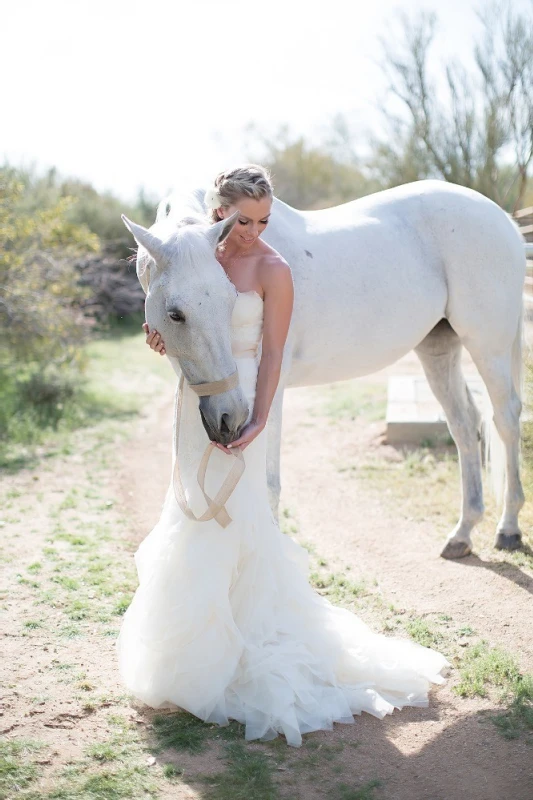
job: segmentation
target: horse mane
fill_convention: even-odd
[[[188,226],[205,226],[210,224],[203,201],[205,189],[199,188],[179,193],[173,192],[158,203],[155,223],[150,227],[151,232],[165,240],[169,238],[181,228]],[[148,270],[151,265],[152,259],[148,252],[139,245],[136,256],[136,267],[138,276],[145,292],[148,292],[149,276]]]
[[[155,224],[163,223],[165,228],[174,230],[189,225],[205,225],[210,223],[206,212],[206,208],[203,199],[205,193],[204,189],[199,188],[178,193],[173,192],[161,200],[158,205]]]

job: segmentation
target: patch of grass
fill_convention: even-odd
[[[531,734],[533,730],[533,675],[521,675],[518,665],[513,657],[499,648],[492,648],[485,642],[478,642],[465,653],[460,666],[461,681],[453,690],[462,697],[471,697],[476,696],[487,697],[492,689],[500,689],[500,701],[504,707],[500,714],[492,715],[491,719],[505,738],[512,739],[519,737],[521,733]]]
[[[382,785],[379,780],[373,780],[357,788],[351,787],[345,784],[340,784],[336,787],[332,796],[333,800],[374,800],[374,790]]]
[[[76,508],[78,504],[77,490],[73,487],[68,493],[64,499],[59,506],[59,511],[64,510]]]
[[[221,726],[204,722],[198,718],[186,712],[179,712],[175,714],[157,715],[153,720],[153,729],[157,744],[157,751],[168,749],[174,749],[195,754],[203,751],[209,739],[232,741],[244,739],[244,725],[232,720],[228,726]]]
[[[54,532],[53,539],[65,541],[75,547],[88,549],[92,548],[94,544],[89,537],[84,535],[71,533],[72,532],[60,530],[60,531]]]
[[[432,629],[430,625],[422,618],[413,618],[406,623],[405,626],[406,631],[414,641],[425,647],[436,648],[442,643],[442,635],[436,631]]]
[[[71,591],[79,590],[79,582],[75,579],[65,574],[52,577],[52,581],[58,584],[62,587]],[[65,567],[60,568],[64,569]]]
[[[136,800],[147,793],[152,795],[156,793],[157,789],[153,779],[149,774],[148,768],[135,765],[115,770],[106,767],[97,773],[79,776],[75,773],[65,774],[65,785],[58,787],[48,794],[40,796],[41,800],[83,800],[120,800],[132,798]]]
[[[88,380],[84,384],[80,383],[71,398],[63,404],[60,412],[48,417],[33,413],[32,408],[23,409],[18,416],[16,425],[12,424],[8,432],[9,442],[0,447],[0,467],[11,473],[15,472],[25,467],[36,467],[39,459],[36,455],[36,450],[39,445],[47,450],[45,457],[69,454],[72,450],[72,445],[69,441],[72,432],[79,428],[92,426],[96,423],[108,425],[110,420],[121,420],[132,418],[138,411],[142,403],[135,394],[122,394],[109,390],[92,388]]]
[[[70,604],[66,611],[67,616],[74,621],[79,621],[87,618],[90,614],[90,606],[86,601],[78,599],[74,599]]]
[[[183,774],[183,769],[177,767],[171,764],[166,764],[163,768],[163,774],[165,778],[171,780],[180,776]]]
[[[45,590],[41,592],[38,599],[37,604],[43,604],[48,605],[54,608],[56,607],[56,599],[57,599],[55,590],[50,589]]]
[[[300,770],[311,769],[327,764],[331,766],[336,757],[343,752],[345,746],[343,742],[328,745],[317,739],[304,740],[304,746],[308,754],[306,757],[300,757],[292,762],[292,767]]]
[[[250,749],[239,743],[235,743],[226,746],[226,760],[227,770],[216,775],[203,778],[206,785],[205,800],[253,800],[277,800],[279,796],[277,787],[273,779],[274,769],[270,759],[262,753]]]
[[[355,598],[366,594],[367,590],[366,584],[363,581],[357,582],[349,580],[344,574],[331,573],[328,575],[317,572],[310,573],[310,581],[313,586],[321,595],[326,596],[333,604],[344,604],[348,603]]]
[[[116,712],[112,712],[107,715],[107,720],[109,724],[115,727],[128,728],[128,722],[127,718],[120,714],[114,713]]]
[[[10,800],[22,790],[26,789],[37,776],[37,768],[30,760],[29,756],[42,747],[41,743],[35,741],[19,739],[20,740],[8,740],[0,741],[0,800]]]
[[[131,754],[135,746],[135,738],[130,731],[126,722],[120,725],[120,731],[106,741],[96,743],[86,748],[85,753],[92,759],[100,763],[109,763],[123,760]]]
[[[222,739],[226,741],[244,740],[245,732],[245,727],[244,725],[233,720],[226,726],[215,726],[214,734],[214,738],[218,739]]]
[[[330,385],[319,391],[319,396],[322,402],[318,412],[329,417],[333,420],[341,420],[345,419],[352,420],[361,417],[370,422],[385,419],[386,409],[386,385],[361,383],[354,379],[354,381],[342,382]]]
[[[402,464],[403,470],[407,473],[408,477],[427,476],[435,469],[437,461],[434,455],[427,452],[428,448],[422,448],[408,452]]]
[[[65,638],[70,639],[79,636],[81,632],[78,626],[74,625],[64,625],[59,631],[59,635]]]
[[[376,492],[380,503],[384,502],[394,507],[395,513],[399,511],[416,520],[432,520],[439,535],[456,521],[459,481],[456,451],[443,448],[430,449],[426,448],[411,449],[405,448],[399,454],[399,459],[392,460],[377,452],[370,456],[366,463],[359,464],[357,469],[353,470],[348,466],[343,467],[343,471],[362,481]]]
[[[36,620],[29,620],[25,622],[24,623],[24,627],[25,627],[29,629],[35,629],[42,628],[43,626],[41,622]]]
[[[24,577],[17,573],[16,578],[16,579],[19,584],[28,586],[31,588],[39,588],[40,584],[36,581],[30,580]]]
[[[88,748],[86,753],[100,763],[111,762],[120,759],[120,753],[115,743],[107,742],[95,744]]]
[[[467,650],[462,660],[460,668],[461,681],[454,689],[459,696],[466,697],[478,696],[487,697],[489,687],[507,688],[519,678],[520,674],[515,660],[508,654],[498,648],[492,648],[485,642],[479,642]]]
[[[174,379],[165,359],[155,359],[151,351],[144,346],[141,329],[142,315],[134,315],[131,322],[120,330],[114,326],[113,330],[94,339],[83,348],[83,358],[86,364],[85,375],[77,377],[68,396],[59,403],[52,404],[51,413],[45,416],[30,404],[18,405],[17,411],[10,420],[7,442],[0,444],[0,467],[12,474],[23,468],[36,467],[43,458],[69,454],[76,451],[75,433],[79,429],[98,426],[100,439],[123,434],[120,423],[135,417],[145,401],[152,397],[154,386],[172,386]],[[71,497],[64,508],[76,507]]]
[[[124,717],[117,714],[109,714],[107,718],[109,724],[115,727],[109,739],[91,744],[85,748],[84,756],[76,761],[69,761],[59,774],[54,775],[54,789],[44,792],[24,794],[25,800],[121,800],[125,798],[134,800],[149,796],[157,796],[160,782],[156,780],[157,769],[153,771],[146,761],[146,750],[139,738],[139,731]]]
[[[30,572],[34,573],[35,572],[39,572],[42,568],[42,564],[39,562],[35,562],[33,563],[27,567],[27,571]]]
[[[284,507],[281,512],[279,522],[281,531],[286,534],[297,533],[299,529],[299,527],[290,508]]]
[[[533,732],[533,676],[519,676],[513,681],[512,685],[505,698],[508,705],[507,710],[501,714],[492,717],[492,720],[505,738],[510,739],[519,738],[521,731]]]
[[[112,613],[115,615],[123,615],[126,611],[130,604],[132,599],[132,595],[128,594],[128,595],[120,598],[115,605]]]
[[[199,753],[205,748],[206,740],[211,733],[210,726],[191,714],[184,712],[179,712],[175,714],[161,715],[155,716],[153,720],[153,730],[158,744],[158,748],[162,750],[168,748],[194,753]]]
[[[59,662],[56,658],[52,662],[52,666],[53,668],[58,670],[63,671],[74,669],[74,665],[72,664],[67,663],[63,662]]]

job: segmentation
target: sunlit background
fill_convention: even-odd
[[[0,63],[4,112],[0,132],[0,149],[11,164],[57,168],[62,174],[84,178],[100,190],[111,190],[127,200],[134,200],[140,187],[159,196],[183,183],[204,182],[232,163],[265,156],[265,141],[275,143],[283,126],[288,126],[289,138],[303,136],[310,145],[326,144],[332,137],[333,124],[340,114],[351,132],[349,145],[358,156],[367,153],[373,136],[384,134],[382,107],[394,107],[385,74],[383,38],[399,45],[403,39],[398,10],[414,18],[423,11],[438,13],[438,23],[429,61],[431,70],[442,83],[445,64],[455,59],[472,69],[475,40],[482,28],[477,12],[487,5],[476,0],[385,0],[378,3],[356,0],[270,0],[266,2],[243,0],[151,0],[21,0],[2,4],[3,30]],[[513,0],[513,9],[532,7],[528,0]]]

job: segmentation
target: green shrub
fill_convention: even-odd
[[[98,251],[98,238],[82,225],[75,225],[68,220],[69,200],[63,197],[55,206],[32,210],[27,209],[26,187],[14,169],[0,168],[0,284],[3,288],[0,306],[0,438],[26,442],[38,440],[38,427],[56,425],[66,402],[75,395],[78,378],[85,364],[81,354],[81,345],[87,338],[89,323],[81,314],[81,306],[89,290],[79,285],[75,262],[81,253]]]

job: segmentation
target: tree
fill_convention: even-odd
[[[248,129],[249,134],[253,134],[254,142],[259,138],[262,145],[263,152],[256,160],[268,167],[272,174],[276,196],[294,207],[301,209],[319,209],[346,202],[367,194],[376,189],[376,182],[368,179],[359,164],[359,160],[350,145],[350,133],[342,118],[338,116],[330,130],[330,138],[327,143],[320,145],[310,145],[303,136],[292,137],[287,127],[283,127],[272,137],[260,136],[254,126]]]
[[[17,214],[37,220],[43,212],[53,215],[60,207],[64,224],[70,224],[73,230],[83,230],[95,234],[101,244],[98,250],[79,248],[75,263],[76,270],[80,273],[79,280],[81,286],[87,287],[82,305],[84,313],[101,321],[114,316],[125,316],[142,310],[144,306],[144,294],[136,276],[135,268],[130,259],[132,252],[131,237],[121,221],[121,212],[148,226],[155,220],[156,202],[141,189],[134,205],[124,203],[110,192],[100,193],[88,182],[74,178],[62,178],[53,167],[41,175],[33,169],[11,171],[21,188],[17,198]],[[11,170],[6,166],[2,172],[7,175]]]
[[[390,132],[387,141],[376,141],[372,169],[378,179],[389,177],[389,186],[423,177],[437,177],[477,189],[506,208],[515,210],[523,204],[533,155],[533,17],[500,5],[490,4],[482,15],[483,35],[475,48],[475,74],[471,74],[455,62],[445,66],[445,88],[442,92],[428,69],[428,55],[436,33],[436,16],[423,11],[413,21],[404,14],[400,16],[402,36],[384,40],[385,54],[383,64],[393,96],[399,101],[404,113],[400,115],[384,110]]]

